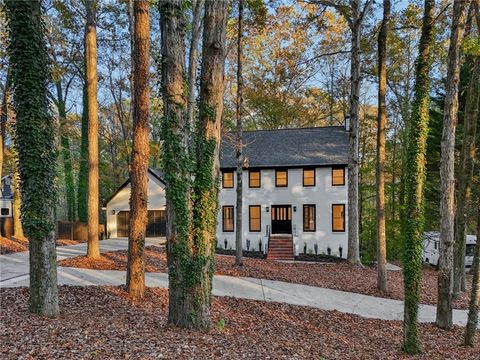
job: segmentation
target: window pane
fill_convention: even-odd
[[[303,221],[304,231],[315,231],[315,206],[313,205],[304,205],[303,208]]]
[[[223,209],[223,231],[225,232],[229,232],[234,231],[234,213],[233,215],[234,210],[233,206],[224,206]]]
[[[306,186],[315,186],[315,170],[313,169],[304,169],[303,172],[303,185]]]
[[[249,171],[249,187],[254,188],[259,188],[260,186],[260,171]]]
[[[343,168],[333,168],[332,171],[332,185],[337,186],[345,185],[345,169]]]
[[[261,207],[256,205],[254,206],[250,206],[249,209],[249,230],[252,231],[261,231]]]
[[[230,172],[223,172],[222,177],[222,184],[223,188],[233,188],[234,186],[234,182],[233,171],[228,171]]]
[[[280,171],[276,171],[276,186],[279,187],[286,187],[288,184],[288,172],[285,170],[278,170]]]
[[[333,231],[345,231],[344,214],[344,208],[345,208],[343,204],[335,204],[333,205],[332,206],[332,225]]]

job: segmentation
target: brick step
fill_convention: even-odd
[[[292,256],[267,256],[267,260],[284,260],[293,261],[294,259],[294,257]]]
[[[286,254],[293,254],[293,251],[291,250],[278,251],[276,250],[271,250],[267,253],[270,254],[276,254],[274,255],[279,254],[283,255]]]

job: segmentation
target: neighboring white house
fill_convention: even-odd
[[[302,252],[334,255],[347,258],[347,184],[348,132],[341,126],[326,127],[253,131],[245,131],[243,136],[245,161],[243,176],[243,213],[242,236],[244,249],[260,249],[275,259],[289,259]],[[236,162],[234,147],[227,141],[223,141],[221,148],[220,166],[222,175],[219,197],[219,209],[217,225],[217,246],[229,249],[235,249]],[[128,180],[107,202],[107,231],[112,236],[126,236],[130,189]],[[165,229],[165,200],[164,185],[161,172],[149,169],[149,210],[163,211],[161,216],[162,228]],[[156,219],[153,213],[149,222],[153,224]]]

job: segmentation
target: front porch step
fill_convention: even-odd
[[[280,235],[271,235],[269,241],[267,257],[268,260],[294,260],[293,245],[293,239],[292,235],[278,234]]]

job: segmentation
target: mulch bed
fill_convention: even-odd
[[[265,257],[264,253],[259,251],[251,251],[243,250],[242,254],[244,258],[264,259]],[[236,255],[236,251],[234,250],[218,248],[216,250],[216,254],[223,255],[227,255],[234,256]]]
[[[13,253],[19,252],[28,251],[28,240],[24,239],[16,238],[12,238],[0,237],[0,255],[8,254]]]
[[[211,330],[198,332],[167,326],[168,294],[164,289],[147,289],[143,302],[132,304],[121,287],[62,287],[59,292],[61,312],[60,316],[54,319],[39,317],[28,312],[28,288],[0,289],[0,344],[0,359],[38,359],[42,358],[83,359],[244,359],[409,359],[400,352],[403,332],[401,322],[366,319],[358,316],[291,305],[230,298],[213,298],[212,307],[213,326]],[[433,325],[420,325],[423,353],[414,359],[478,359],[480,351],[480,340],[473,348],[461,346],[464,328],[457,327],[449,331],[440,330]]]
[[[15,237],[10,238],[0,237],[0,255],[9,254],[13,253],[20,252],[28,251],[28,239],[13,238]],[[86,242],[81,240],[73,240],[59,239],[56,241],[56,245],[59,246],[73,245]]]
[[[376,289],[377,272],[375,267],[353,267],[344,262],[328,264],[308,263],[291,263],[245,258],[242,267],[234,266],[235,257],[216,255],[216,275],[224,275],[257,278],[303,284],[381,297],[403,300],[404,296],[402,271],[388,271],[389,292],[385,295]],[[62,266],[94,269],[101,270],[126,270],[127,262],[127,251],[115,251],[102,254],[102,258],[98,260],[90,260],[83,256],[63,260],[58,263]],[[421,303],[435,305],[437,300],[437,271],[431,267],[424,267],[421,290]],[[146,259],[146,272],[167,272],[165,247],[150,246],[145,249]],[[460,296],[454,303],[454,307],[460,309],[467,309],[469,301],[469,291]],[[471,283],[471,276],[467,276],[468,287]]]

